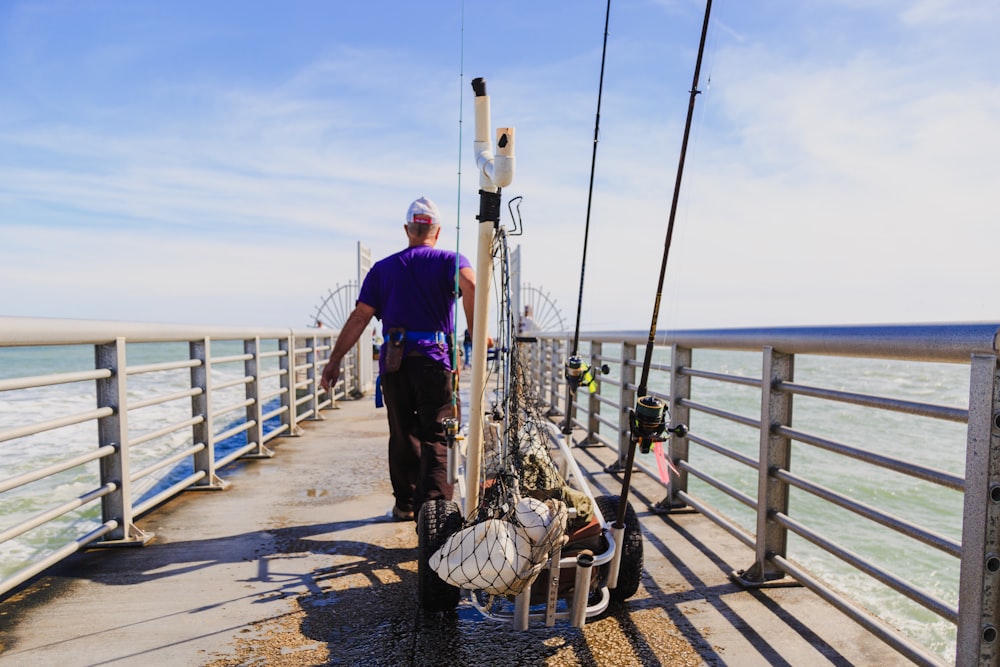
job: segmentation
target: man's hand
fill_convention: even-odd
[[[320,385],[323,390],[328,391],[336,384],[339,378],[340,370],[340,364],[339,359],[335,364],[332,357],[325,367],[322,373]]]

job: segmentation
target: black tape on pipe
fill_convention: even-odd
[[[486,222],[498,222],[500,218],[501,196],[499,192],[490,192],[479,189],[480,201],[480,211],[477,218],[481,223]]]

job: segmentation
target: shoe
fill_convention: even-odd
[[[414,521],[414,512],[411,510],[408,511],[399,509],[395,504],[392,509],[391,516],[394,521]]]

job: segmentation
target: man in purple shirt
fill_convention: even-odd
[[[435,248],[441,229],[438,208],[423,196],[412,203],[406,217],[407,248],[375,263],[363,282],[356,305],[344,325],[322,374],[321,385],[327,391],[337,382],[342,358],[356,343],[373,316],[382,321],[384,342],[379,354],[379,371],[390,431],[388,455],[390,477],[395,498],[392,515],[395,520],[411,520],[424,501],[436,499],[452,500],[453,486],[447,479],[447,440],[442,420],[452,416],[452,390],[450,346],[455,344],[454,300],[456,253]],[[475,297],[475,274],[467,258],[458,254],[459,284],[466,320],[471,330]]]

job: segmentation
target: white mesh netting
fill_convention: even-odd
[[[513,347],[510,357],[508,376],[511,380],[506,392],[506,401],[493,413],[502,415],[503,432],[484,447],[480,503],[474,516],[467,520],[464,528],[447,538],[439,550],[429,557],[429,566],[445,581],[460,588],[483,591],[495,595],[516,595],[537,576],[555,548],[565,543],[567,531],[588,523],[593,515],[592,503],[587,495],[570,487],[560,474],[549,452],[546,419],[526,377],[519,358],[520,347]],[[574,516],[568,519],[572,507]]]

